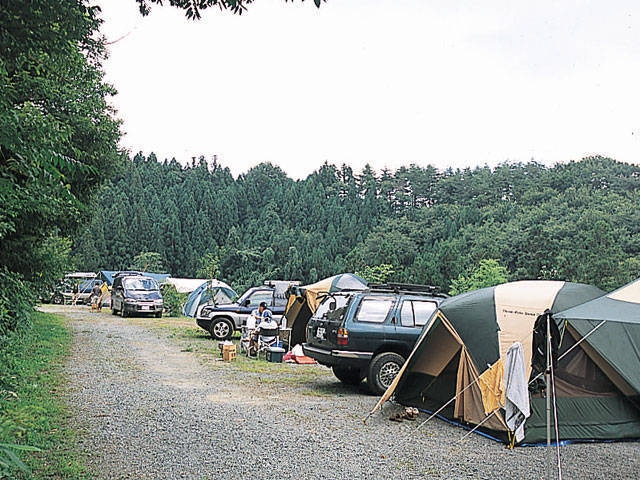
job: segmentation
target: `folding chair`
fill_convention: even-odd
[[[259,356],[261,352],[265,353],[265,359],[267,349],[271,347],[278,346],[280,340],[279,333],[279,328],[274,328],[272,329],[260,329],[256,345],[256,357],[260,357]]]

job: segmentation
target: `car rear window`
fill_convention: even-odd
[[[394,303],[394,299],[390,298],[364,298],[359,305],[355,320],[360,322],[377,323],[383,323],[387,317],[390,310]]]
[[[350,296],[334,294],[336,295],[330,295],[325,298],[318,307],[316,311],[312,316],[319,319],[331,317],[334,320],[340,317],[345,307],[348,303],[350,299]],[[336,312],[334,316],[330,314],[331,311]],[[334,310],[331,310],[332,305],[335,306]]]

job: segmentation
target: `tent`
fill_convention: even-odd
[[[113,279],[114,275],[122,271],[111,271],[103,270],[98,272],[96,276],[106,283],[110,288],[113,284]],[[160,284],[164,283],[170,276],[170,274],[162,273],[136,272],[149,277],[153,278]]]
[[[560,357],[567,352],[564,358],[557,363],[556,378],[558,396],[562,395],[558,404],[559,414],[559,427],[566,437],[573,438],[621,439],[628,438],[640,439],[640,278],[617,290],[601,297],[555,314],[554,319],[564,333],[563,342],[558,353]],[[580,372],[582,376],[580,383],[572,381]],[[538,425],[532,424],[532,428],[542,428]]]
[[[195,317],[200,306],[206,303],[212,302],[216,304],[230,304],[239,295],[227,284],[217,280],[207,280],[202,283],[195,289],[191,293],[183,306],[183,314],[191,317]]]
[[[350,273],[343,273],[319,281],[313,284],[302,286],[291,286],[288,290],[288,303],[285,311],[286,327],[291,329],[291,338],[290,345],[301,344],[306,338],[306,327],[309,320],[324,297],[323,294],[332,293],[343,290],[366,290],[368,287],[366,281],[357,275]]]
[[[379,402],[378,406],[394,394],[398,403],[437,413],[443,417],[458,423],[471,426],[486,434],[503,441],[510,441],[511,431],[505,420],[504,368],[507,351],[516,344],[522,344],[525,385],[532,379],[534,325],[544,312],[554,313],[559,334],[557,354],[554,364],[554,381],[558,419],[558,440],[603,440],[640,437],[640,413],[638,399],[639,352],[640,338],[637,327],[640,317],[640,306],[636,304],[632,314],[628,302],[601,296],[605,293],[589,285],[555,281],[520,281],[470,292],[445,300],[424,329],[413,351],[400,373]],[[546,396],[541,392],[524,392],[529,395],[531,416],[525,421],[523,444],[540,443],[546,439]],[[581,342],[601,319],[597,318],[610,309],[616,312],[616,323]],[[588,320],[569,317],[581,313],[597,316]],[[623,363],[628,365],[625,372],[619,373]]]

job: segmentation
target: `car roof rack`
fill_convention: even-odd
[[[375,284],[369,283],[370,291],[396,293],[424,293],[439,296],[448,296],[441,292],[438,286],[416,284],[400,283],[395,283]]]
[[[138,275],[142,276],[143,274],[139,271],[119,271],[113,275],[114,278],[122,276],[137,275]]]

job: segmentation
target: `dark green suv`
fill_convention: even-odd
[[[304,353],[324,365],[331,367],[336,377],[343,383],[357,385],[366,377],[369,390],[375,394],[382,394],[391,383],[412,350],[424,326],[445,297],[436,287],[418,285],[390,284],[371,286],[370,290],[354,292],[340,292],[327,295],[307,324],[307,342],[303,344]]]

